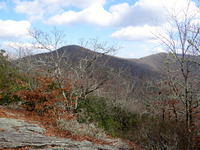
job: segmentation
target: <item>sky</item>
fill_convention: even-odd
[[[0,48],[8,49],[12,54],[12,50],[8,48],[9,42],[16,43],[22,42],[27,43],[31,41],[30,36],[28,36],[28,31],[34,28],[40,29],[45,32],[50,32],[55,27],[59,30],[63,30],[66,35],[66,40],[68,44],[77,44],[81,38],[88,39],[93,38],[97,38],[99,41],[117,44],[120,49],[117,51],[116,56],[126,58],[139,58],[156,53],[165,51],[160,46],[152,33],[157,31],[155,29],[162,29],[168,25],[169,25],[169,20],[167,12],[174,9],[182,11],[188,3],[188,0],[0,0]],[[191,11],[198,10],[200,3],[198,0],[192,0],[190,7]]]

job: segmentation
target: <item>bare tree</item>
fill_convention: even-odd
[[[162,43],[164,47],[169,53],[171,59],[168,59],[166,73],[168,85],[171,90],[171,95],[173,94],[178,102],[183,103],[183,110],[179,110],[178,112],[184,114],[187,127],[189,132],[190,132],[195,124],[195,121],[198,121],[197,114],[199,114],[200,100],[198,95],[200,95],[199,84],[200,78],[199,80],[199,75],[200,67],[199,69],[200,55],[199,47],[200,35],[200,27],[198,23],[195,23],[197,13],[191,12],[190,6],[192,2],[188,1],[188,5],[178,13],[175,8],[173,11],[169,11],[169,23],[172,27],[170,29],[166,30],[166,34],[162,34],[159,31],[156,36]],[[190,141],[190,146],[192,145]]]
[[[67,54],[67,50],[59,51],[59,48],[66,45],[64,32],[54,28],[54,30],[49,33],[46,33],[40,30],[36,29],[29,31],[30,35],[34,38],[35,42],[34,41],[33,46],[37,49],[42,49],[50,52],[50,57],[46,58],[37,58],[37,63],[43,65],[44,71],[46,67],[47,73],[55,78],[60,86],[61,89],[63,89],[63,84],[66,80],[66,78],[72,79],[71,82],[74,86],[72,94],[69,98],[63,90],[62,92],[63,96],[66,100],[66,109],[70,110],[71,109],[76,109],[78,102],[77,102],[80,97],[84,98],[88,94],[93,92],[97,90],[109,79],[108,76],[109,68],[105,73],[102,68],[106,66],[106,60],[103,65],[99,66],[97,62],[105,55],[116,51],[118,47],[115,44],[111,45],[105,42],[100,42],[96,39],[92,39],[86,42],[82,41],[82,47],[79,46],[79,49],[82,50],[82,54],[76,54],[76,58],[77,62],[73,62],[69,57],[71,57]],[[69,100],[72,96],[77,95],[73,106],[70,106]],[[91,54],[85,54],[86,48],[83,47],[86,47],[92,50]],[[78,87],[77,85],[75,81],[78,81]]]
[[[88,49],[92,50],[92,54],[87,55],[83,54],[78,54],[83,58],[81,58],[76,66],[72,67],[78,80],[81,81],[80,91],[81,97],[84,97],[90,93],[91,93],[99,89],[106,81],[110,80],[112,72],[112,68],[110,68],[106,67],[108,60],[109,62],[109,57],[105,58],[104,55],[109,54],[116,52],[117,49],[118,51],[118,48],[116,44],[110,45],[106,42],[101,43],[96,39],[91,39],[88,41],[81,41],[80,45],[85,49],[84,47],[88,48]]]
[[[24,43],[17,43],[13,42],[8,45],[8,46],[12,48],[15,51],[14,56],[15,54],[15,59],[13,60],[22,60],[23,58],[23,61],[14,61],[15,66],[20,69],[23,73],[27,74],[31,74],[33,72],[31,71],[36,69],[34,65],[34,61],[31,56],[34,54],[33,51],[33,47],[30,46],[32,45],[28,45]]]

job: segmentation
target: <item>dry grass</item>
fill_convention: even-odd
[[[97,127],[93,124],[90,124],[80,123],[76,120],[72,119],[73,120],[58,119],[57,122],[58,127],[62,130],[64,131],[68,131],[73,135],[85,135],[94,137],[98,139],[102,139],[101,140],[105,139],[106,135],[104,130]]]

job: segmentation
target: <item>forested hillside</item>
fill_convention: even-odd
[[[187,131],[187,127],[184,123],[184,116],[179,112],[184,111],[184,107],[175,95],[180,90],[177,84],[169,78],[166,67],[172,72],[179,68],[179,62],[171,55],[163,53],[150,56],[144,58],[131,60],[110,56],[103,53],[92,51],[79,46],[66,46],[52,52],[33,55],[24,57],[14,61],[10,61],[5,54],[5,51],[1,50],[1,101],[1,105],[15,105],[28,111],[35,112],[37,115],[49,118],[45,120],[51,124],[58,125],[59,130],[66,132],[70,132],[73,134],[86,134],[90,136],[99,136],[105,132],[111,136],[124,138],[135,142],[145,148],[159,146],[163,147],[161,137],[168,142],[166,147],[175,146],[174,144],[178,141],[181,148],[188,147],[188,135],[184,135]],[[188,133],[193,137],[195,147],[198,147],[198,131],[199,121],[198,102],[193,108],[194,115],[190,116],[192,120],[192,133]],[[83,133],[75,128],[83,128],[80,124],[94,125],[96,129]],[[194,77],[199,76],[199,66],[194,64],[191,66]],[[73,130],[68,123],[69,114],[71,114],[75,124]],[[198,57],[193,56],[192,60],[198,62]],[[193,84],[194,87],[200,85],[196,80]],[[171,139],[175,134],[177,138]],[[91,132],[98,132],[99,134],[94,134]],[[174,63],[167,64],[169,61]]]
[[[156,25],[143,23],[143,26],[127,26],[109,36],[119,39],[133,40],[136,41],[134,49],[139,47],[145,51],[151,49],[146,46],[158,44],[156,49],[163,52],[137,59],[123,58],[113,56],[120,48],[116,43],[108,42],[101,42],[97,39],[81,40],[79,45],[66,45],[66,40],[64,32],[55,28],[49,32],[43,31],[36,28],[28,30],[28,37],[31,41],[27,43],[9,43],[12,49],[16,51],[16,60],[10,59],[6,49],[0,51],[0,106],[0,116],[5,122],[0,123],[5,128],[0,129],[0,146],[7,142],[9,146],[1,146],[0,148],[11,148],[13,143],[9,143],[10,139],[14,134],[16,138],[22,135],[19,131],[23,131],[24,124],[29,127],[34,125],[23,121],[15,120],[9,120],[14,116],[27,120],[28,117],[33,121],[37,121],[48,129],[52,131],[47,133],[60,137],[68,138],[69,136],[78,139],[93,141],[85,144],[77,142],[76,145],[82,144],[86,147],[93,146],[97,149],[127,149],[170,150],[200,150],[200,46],[199,9],[194,1],[186,0],[183,8],[176,10],[174,6],[168,10],[162,10],[161,19]],[[136,10],[131,12],[136,12],[137,8],[144,7],[142,3],[147,3],[147,1],[137,1],[132,7],[127,3],[119,5]],[[113,5],[105,15],[112,16],[121,12],[121,8],[117,5]],[[46,140],[47,145],[42,147],[44,149],[56,146],[61,146],[62,144],[51,144],[45,135],[39,135]],[[41,134],[43,129],[36,127],[38,129],[29,129],[37,134]],[[109,143],[107,138],[120,138],[116,145],[114,141]],[[16,122],[14,126],[6,129],[6,122]],[[153,5],[148,2],[147,12],[152,11]],[[24,144],[29,148],[34,148],[30,141]],[[118,28],[115,23],[113,25],[108,18],[107,23],[111,23],[113,27]],[[142,41],[149,44],[137,46]],[[95,142],[99,144],[107,144],[104,148],[100,145],[94,144]],[[138,20],[130,21],[136,23],[141,19],[138,16]],[[103,5],[97,5],[102,11]],[[33,136],[34,141],[38,142],[38,139]],[[64,143],[70,140],[62,139]],[[72,11],[68,15],[77,13]],[[156,15],[158,9],[152,14]],[[83,12],[89,12],[87,8]],[[121,20],[127,20],[128,16]],[[16,124],[22,124],[16,128]],[[8,134],[6,130],[13,132]],[[26,132],[25,136],[31,135]],[[26,147],[19,146],[18,149]],[[6,132],[6,138],[3,137]],[[63,145],[68,148],[69,145]],[[35,149],[39,149],[36,145]],[[39,130],[38,133],[34,130]]]

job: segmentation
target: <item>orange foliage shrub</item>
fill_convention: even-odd
[[[37,77],[32,77],[27,81],[21,81],[21,85],[23,85],[23,88],[17,92],[15,94],[21,98],[23,102],[23,107],[30,111],[35,111],[40,115],[45,115],[53,117],[56,115],[56,116],[60,115],[60,116],[66,112],[66,102],[71,102],[68,104],[74,104],[75,96],[76,95],[72,92],[75,85],[71,85],[68,81],[70,81],[66,79],[63,83],[58,83],[54,78],[45,76],[35,76]],[[63,93],[64,92],[66,96],[64,98]]]

